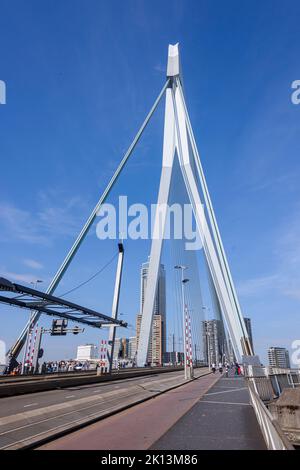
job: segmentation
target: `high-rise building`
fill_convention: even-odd
[[[150,336],[148,352],[147,357],[147,363],[151,365],[162,365],[164,353],[163,348],[163,317],[160,315],[153,315],[152,327]],[[140,335],[142,316],[141,314],[138,314],[136,323],[137,341],[137,348]]]
[[[219,362],[223,362],[226,351],[226,339],[223,325],[221,320],[213,319],[211,320],[206,320],[202,322],[203,327],[202,331],[203,337],[203,344],[204,360],[208,363],[212,364],[214,363],[217,365]]]
[[[245,324],[249,339],[252,348],[253,354],[254,352],[253,339],[252,332],[251,319],[249,318],[244,318],[244,320]]]
[[[122,338],[121,345],[122,343],[122,358],[126,359],[127,357],[128,359],[128,355],[129,339],[127,338]]]
[[[286,368],[290,369],[290,363],[289,352],[286,348],[278,347],[270,347],[268,351],[268,354],[269,364],[271,367]]]
[[[77,355],[76,360],[79,361],[84,361],[93,360],[98,358],[98,349],[96,345],[92,344],[88,344],[84,345],[81,345],[77,347]]]
[[[121,355],[121,339],[119,338],[115,338],[114,344],[113,359],[118,359]]]
[[[129,339],[127,338],[117,338],[115,339],[114,348],[113,359],[120,359],[120,358],[124,359],[128,358],[128,353]]]
[[[244,318],[244,320],[250,343],[252,348],[253,354],[254,352],[253,337],[252,332],[251,319],[249,318]],[[235,354],[234,352],[232,343],[230,338],[228,336],[228,359],[231,363],[234,362],[235,364],[236,360]]]
[[[129,337],[128,350],[128,358],[132,360],[134,359],[136,355],[137,347],[136,337]]]
[[[172,351],[170,352],[165,352],[164,357],[164,363],[169,364],[177,365],[180,364],[184,364],[184,356],[183,352],[178,352]]]
[[[147,358],[147,362],[154,365],[159,365],[163,363],[163,356],[166,350],[166,286],[164,265],[160,264],[154,306],[154,312],[149,343],[149,348]],[[137,334],[137,348],[139,339],[142,315],[144,305],[146,290],[149,265],[149,261],[142,264],[141,273],[140,313],[137,316],[136,328]]]
[[[160,263],[156,293],[154,307],[154,315],[162,315],[164,318],[166,315],[166,289],[165,272],[164,265]],[[149,262],[142,263],[141,274],[141,282],[140,305],[140,311],[142,314],[144,305],[146,289],[148,273],[149,266]]]

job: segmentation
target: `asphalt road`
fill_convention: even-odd
[[[88,419],[94,420],[156,395],[183,382],[183,371],[177,371],[148,376],[101,383],[74,387],[4,398],[0,398],[0,449],[9,449],[22,448],[44,439],[82,424]],[[207,369],[201,369],[196,373],[201,375],[207,373]]]
[[[0,418],[14,414],[21,413],[29,409],[37,409],[60,403],[85,397],[89,398],[92,394],[107,393],[114,390],[121,390],[128,388],[128,384],[146,384],[161,376],[159,375],[153,375],[145,378],[140,377],[115,381],[106,383],[82,385],[60,389],[23,395],[4,398],[0,398]]]

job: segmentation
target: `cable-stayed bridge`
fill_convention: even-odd
[[[108,326],[108,372],[111,372],[117,326],[127,327],[119,318],[119,301],[122,284],[124,253],[124,243],[118,243],[118,257],[111,314],[107,315],[65,300],[54,294],[104,204],[108,198],[162,99],[165,99],[163,146],[161,172],[149,259],[147,266],[147,281],[144,287],[136,357],[136,369],[133,376],[142,393],[124,382],[117,386],[122,392],[116,392],[111,384],[106,399],[96,403],[84,390],[79,394],[64,395],[65,400],[70,400],[69,417],[59,425],[47,428],[43,435],[45,440],[58,434],[58,429],[72,429],[86,422],[84,415],[76,420],[73,415],[85,404],[87,409],[95,408],[93,413],[87,412],[90,421],[106,416],[107,403],[114,399],[114,413],[158,395],[152,416],[160,417],[162,406],[172,402],[174,409],[181,406],[172,391],[181,385],[182,401],[187,393],[199,393],[199,400],[190,402],[190,408],[182,408],[178,418],[187,421],[175,429],[172,417],[175,412],[170,408],[166,414],[166,421],[160,428],[161,434],[154,434],[147,444],[159,448],[184,445],[184,430],[188,425],[193,435],[195,423],[189,413],[193,409],[200,417],[205,409],[215,427],[215,436],[210,445],[204,437],[210,424],[203,419],[203,432],[198,441],[200,446],[221,445],[219,423],[225,420],[232,435],[232,441],[241,448],[292,449],[290,444],[266,405],[280,396],[285,388],[298,389],[299,375],[290,371],[270,371],[263,368],[254,353],[239,302],[206,181],[185,99],[178,44],[169,46],[166,82],[107,186],[47,289],[45,293],[16,284],[4,279],[0,281],[1,302],[32,310],[33,314],[8,353],[11,361],[17,359],[42,314],[68,319],[96,328]],[[151,347],[152,335],[163,250],[166,242],[165,234],[170,220],[168,210],[173,202],[189,205],[199,241],[213,308],[213,317],[219,321],[224,335],[224,344],[221,356],[215,358],[223,366],[228,362],[230,348],[235,361],[243,366],[245,377],[234,377],[232,368],[226,376],[211,373],[212,365],[197,369],[197,346],[205,337],[202,297],[198,255],[194,249],[186,249],[186,238],[176,239],[172,245],[171,263],[174,268],[177,316],[168,316],[169,329],[174,332],[177,320],[177,341],[181,337],[181,349],[183,353],[183,370],[171,370],[168,376],[161,371],[155,380],[145,377],[148,354]],[[0,417],[1,434],[4,440],[1,448],[15,448],[34,445],[38,442],[36,428],[40,423],[41,409],[50,406],[58,421],[61,407],[55,400],[49,405],[47,396],[43,395],[37,404],[25,403],[24,398],[19,398],[19,410]],[[25,389],[32,378],[25,378],[21,380],[0,383],[4,395]],[[50,380],[41,382],[38,378],[30,383],[40,392],[54,387]],[[63,388],[87,378],[61,377],[55,379]],[[132,412],[132,420],[142,420],[143,412],[152,414],[149,405],[141,411]],[[32,424],[24,425],[21,407],[34,407],[27,412]],[[88,383],[96,384],[93,392],[101,394],[96,376],[82,383],[82,387]],[[26,429],[27,434],[16,435],[13,423],[18,423],[18,429]],[[50,421],[46,411],[43,420]],[[125,419],[122,426],[129,426]],[[233,413],[238,419],[232,421]]]

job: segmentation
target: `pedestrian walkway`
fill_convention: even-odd
[[[222,377],[183,417],[158,440],[151,447],[151,449],[186,450],[253,450],[266,449],[263,437],[256,419],[254,411],[249,402],[249,395],[246,383],[243,377]]]

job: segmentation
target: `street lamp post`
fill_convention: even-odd
[[[174,343],[174,333],[169,333],[168,338],[168,345],[169,355],[170,361],[168,362],[172,363],[173,366],[174,364],[174,350],[175,352]],[[173,351],[173,355],[172,353]]]
[[[211,362],[210,345],[210,332],[208,330],[208,325],[204,328],[206,328],[205,335],[206,335],[207,349],[207,355],[209,371],[211,368]],[[203,306],[202,305],[202,309],[205,310],[209,311],[210,310],[209,307]]]
[[[210,371],[211,369],[211,363],[210,346],[210,332],[207,331],[206,333],[207,341],[208,358],[208,365]]]
[[[192,372],[190,366],[188,369],[187,362],[186,347],[187,347],[186,343],[185,324],[185,314],[186,310],[185,297],[185,292],[184,288],[185,284],[190,280],[185,278],[184,277],[184,270],[188,269],[187,268],[186,266],[181,265],[177,265],[176,264],[175,269],[180,269],[181,271],[181,281],[182,297],[183,319],[183,346],[184,368],[184,372],[185,378],[186,380],[191,378]]]

